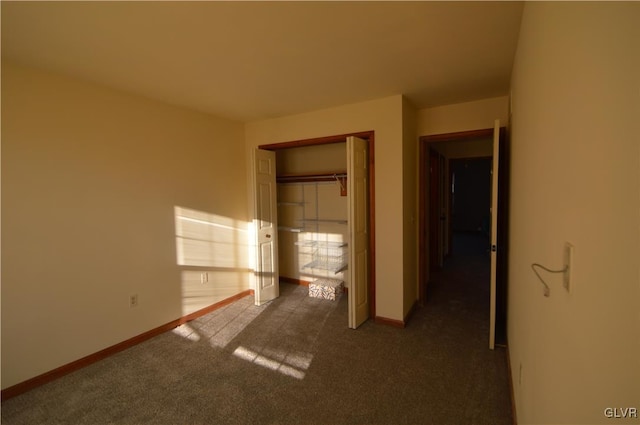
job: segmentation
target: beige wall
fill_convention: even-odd
[[[376,299],[377,315],[396,320],[403,320],[404,244],[403,237],[404,210],[403,191],[398,188],[403,188],[403,121],[402,117],[403,97],[398,95],[377,100],[279,118],[248,123],[245,125],[247,149],[253,149],[262,144],[291,141],[372,130],[375,131],[376,245]],[[247,195],[251,198],[252,188]]]
[[[430,145],[448,159],[481,157],[492,157],[493,153],[493,138],[488,139],[466,140],[451,142],[443,142],[433,143]]]
[[[247,218],[246,179],[244,170],[245,154],[243,126],[60,76],[2,62],[2,389],[179,318],[193,305],[184,302],[184,293],[191,286],[189,271],[211,270],[210,282],[191,294],[209,301],[248,289],[248,253],[238,250],[223,262],[210,261],[212,252],[204,253],[197,263],[189,253],[189,242],[176,237],[177,206],[183,213],[237,228],[232,232],[237,238],[246,235]],[[140,301],[137,308],[129,308],[129,295],[137,293]],[[182,260],[178,260],[177,245],[188,248]]]
[[[509,100],[508,96],[504,96],[476,101],[422,109],[418,111],[417,120],[417,127],[418,136],[431,135],[482,129],[493,128],[495,119],[500,119],[502,126],[506,126],[509,120],[508,112],[509,104]]]
[[[508,334],[518,420],[521,424],[572,423],[637,423],[637,420],[608,420],[603,413],[606,407],[640,407],[640,276],[638,266],[640,255],[640,152],[639,41],[640,3],[580,3],[532,2],[525,5],[512,81],[513,98],[512,123]],[[566,240],[575,245],[572,275],[574,290],[570,295],[563,289],[560,275],[543,274],[552,290],[549,298],[543,297],[543,288],[529,266],[536,261],[554,269],[563,266],[562,248]]]
[[[336,172],[346,172],[347,168],[346,143],[333,143],[331,144],[316,145],[294,148],[283,149],[276,151],[277,169],[277,175],[296,174],[306,174]]]
[[[418,279],[418,212],[417,208],[418,202],[418,163],[419,159],[418,146],[418,139],[416,131],[417,119],[417,112],[413,105],[403,98],[402,112],[403,126],[403,204],[404,274],[403,314],[405,318],[418,299],[419,294]]]

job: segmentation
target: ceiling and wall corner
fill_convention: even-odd
[[[491,98],[421,109],[418,112],[418,136],[444,134],[482,129],[493,128],[495,119],[500,119],[501,126],[508,126],[509,122],[508,105],[509,101],[508,96],[500,96]]]
[[[165,102],[244,122],[294,114],[403,94],[419,109],[507,95],[523,2],[22,2],[2,1],[2,58],[62,73]]]

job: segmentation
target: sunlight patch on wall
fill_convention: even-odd
[[[243,269],[248,269],[249,251],[247,232],[247,223],[218,215],[180,207],[175,207],[176,242],[177,254],[177,265],[192,266]]]
[[[223,270],[216,270],[204,272],[200,270],[184,270],[180,273],[181,279],[181,286],[183,309],[185,315],[204,308],[242,292],[248,289],[248,283],[247,271],[243,269],[227,269]]]
[[[249,237],[250,230],[247,222],[202,211],[177,206],[174,207],[176,240],[176,263],[181,269],[182,311],[184,315],[189,314],[242,292],[250,287],[250,270],[249,265],[253,252]]]

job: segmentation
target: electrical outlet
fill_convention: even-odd
[[[573,270],[573,265],[574,247],[570,242],[565,242],[564,251],[564,262],[563,285],[567,292],[571,293],[573,288],[571,277]]]
[[[129,304],[130,308],[133,308],[138,306],[138,294],[131,294],[129,300]]]

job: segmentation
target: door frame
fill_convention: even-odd
[[[429,271],[436,271],[441,269],[442,253],[441,249],[443,240],[441,238],[442,234],[441,230],[442,202],[441,204],[443,186],[442,175],[444,173],[443,164],[443,155],[429,145],[429,151],[428,155],[429,161],[429,183],[428,187],[429,211],[429,222],[427,225],[429,229],[438,229],[434,232],[429,232],[429,240],[428,244],[429,258]]]
[[[429,193],[429,172],[428,168],[430,144],[438,142],[450,142],[463,141],[482,138],[492,138],[494,133],[494,127],[484,129],[429,135],[419,137],[419,203],[418,207],[419,231],[419,304],[423,306],[427,303],[427,286],[430,280],[429,247],[429,209],[427,204]],[[497,345],[506,344],[506,325],[508,246],[508,237],[509,159],[510,155],[508,133],[507,128],[503,126],[500,129],[500,147],[498,184],[499,188],[498,209],[498,227],[497,288],[498,297],[496,307],[496,336],[501,335],[496,340]]]
[[[369,244],[368,249],[369,253],[368,258],[368,274],[369,318],[375,318],[376,304],[375,246],[375,152],[374,148],[375,144],[375,131],[366,131],[364,132],[350,133],[323,137],[259,145],[259,149],[276,151],[284,149],[309,146],[314,146],[326,144],[346,143],[346,138],[352,136],[366,140],[368,143],[368,165],[369,169],[368,178],[369,211],[368,218]]]

